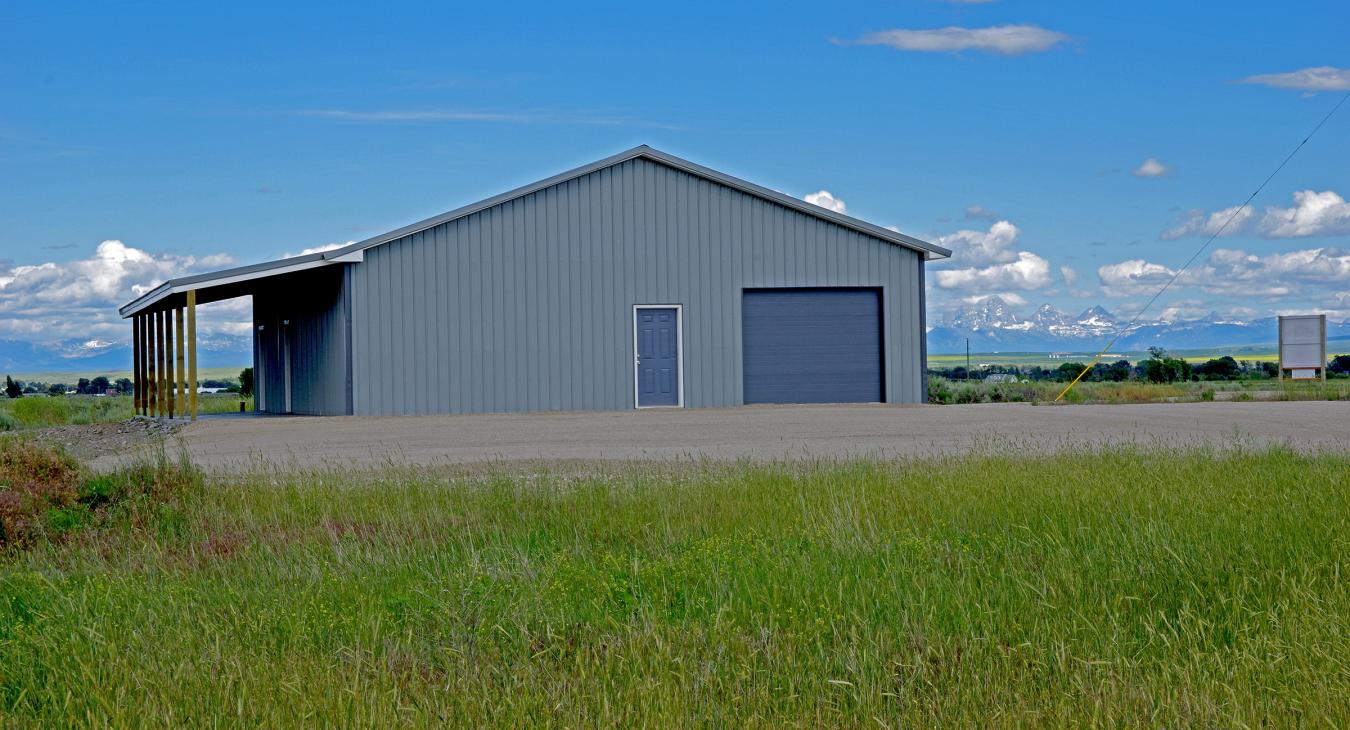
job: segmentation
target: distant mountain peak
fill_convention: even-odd
[[[972,347],[987,352],[1044,352],[1098,347],[1111,337],[1118,337],[1117,350],[1143,350],[1153,345],[1171,348],[1184,348],[1261,345],[1273,347],[1277,341],[1276,318],[1272,316],[1244,320],[1212,312],[1199,320],[1170,316],[1127,324],[1100,305],[1090,306],[1075,318],[1047,303],[1038,306],[1028,320],[1022,320],[1002,297],[990,296],[957,308],[945,324],[929,330],[929,348],[934,353],[963,351],[968,338]],[[1328,320],[1328,338],[1343,338],[1350,335],[1350,319],[1340,324]]]
[[[1077,319],[1078,321],[1099,320],[1113,323],[1118,321],[1112,314],[1100,305],[1094,305],[1083,311]]]
[[[1025,324],[1007,302],[997,295],[992,295],[965,306],[960,307],[953,313],[951,321],[953,326],[974,330],[1006,328],[1020,328]]]

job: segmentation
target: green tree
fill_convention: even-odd
[[[1194,367],[1194,373],[1207,380],[1235,380],[1241,375],[1241,369],[1237,362],[1230,356],[1224,356],[1216,359],[1211,359],[1204,363]]]
[[[119,378],[114,382],[114,386],[119,394],[132,394],[134,390],[134,384],[132,380],[128,378]]]
[[[52,383],[47,390],[48,394],[52,396],[65,395],[68,387],[65,383]]]
[[[1336,355],[1329,360],[1328,367],[1328,372],[1336,374],[1350,374],[1350,355]]]
[[[78,394],[86,394],[90,393],[90,380],[86,378],[81,378],[77,380],[76,390]]]
[[[1140,373],[1142,378],[1152,383],[1169,383],[1191,379],[1192,369],[1189,363],[1182,359],[1169,357],[1163,349],[1156,347],[1149,347],[1150,358],[1140,364]]]
[[[245,397],[249,397],[253,395],[254,389],[254,372],[252,367],[247,367],[242,370],[239,376],[240,388],[240,394]]]
[[[1079,376],[1086,366],[1084,363],[1070,363],[1062,363],[1055,371],[1057,380],[1065,382],[1072,381]]]
[[[106,393],[107,389],[112,386],[107,376],[96,376],[90,383],[90,392],[94,394],[101,394]]]
[[[7,375],[5,385],[5,395],[10,398],[13,399],[21,397],[22,393],[22,387],[20,384],[13,380],[11,376]]]

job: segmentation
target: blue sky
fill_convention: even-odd
[[[852,215],[951,246],[958,256],[930,273],[932,320],[977,297],[1000,294],[1027,311],[1045,301],[1074,313],[1093,304],[1128,313],[1202,242],[1209,215],[1239,203],[1350,87],[1350,7],[1342,3],[1149,3],[925,2],[878,3],[478,4],[165,4],[10,5],[0,23],[0,281],[0,339],[91,338],[107,344],[127,337],[111,308],[156,279],[229,263],[245,263],[366,237],[642,143],[798,196],[826,191]],[[1257,199],[1255,209],[1163,300],[1157,314],[1198,317],[1211,309],[1244,317],[1309,310],[1350,318],[1350,109],[1350,103]],[[220,309],[220,329],[243,331],[246,309]]]

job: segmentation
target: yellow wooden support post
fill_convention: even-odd
[[[196,290],[189,290],[186,295],[186,337],[187,341],[189,404],[189,417],[195,421],[198,415],[197,370],[195,324]]]
[[[176,378],[176,399],[178,416],[182,417],[186,415],[187,404],[185,374],[184,329],[184,313],[182,308],[176,306],[174,310],[175,330]]]

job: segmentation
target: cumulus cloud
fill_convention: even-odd
[[[925,52],[955,52],[971,50],[1010,56],[1045,51],[1069,39],[1068,35],[1027,24],[1017,24],[977,28],[953,26],[937,29],[894,29],[867,34],[852,43],[860,45],[883,45],[899,50]]]
[[[978,265],[992,263],[1005,263],[1017,260],[1017,253],[1014,248],[1020,238],[1020,229],[1010,222],[1001,220],[992,224],[988,231],[964,229],[937,238],[935,243],[953,251],[952,262],[967,265]]]
[[[1188,236],[1211,235],[1219,234],[1229,236],[1239,234],[1256,218],[1256,212],[1250,207],[1235,206],[1207,214],[1201,210],[1195,209],[1186,212],[1178,223],[1161,234],[1162,240],[1172,240]]]
[[[837,198],[827,190],[823,189],[807,195],[803,199],[807,202],[840,214],[846,214],[846,206],[843,200]]]
[[[948,263],[958,268],[935,271],[936,284],[943,289],[977,289],[980,295],[986,295],[989,290],[1020,290],[1039,289],[1052,282],[1050,263],[1035,253],[1018,249],[1021,230],[1005,219],[992,224],[987,231],[964,229],[936,238],[936,243],[954,252]]]
[[[1069,266],[1060,266],[1060,273],[1066,284],[1071,286],[1076,283],[1078,276],[1077,272]]]
[[[1155,293],[1169,280],[1175,275],[1175,271],[1165,266],[1140,259],[1132,259],[1114,264],[1101,266],[1098,270],[1099,281],[1105,294],[1114,297],[1130,296]]]
[[[1350,70],[1328,66],[1303,68],[1293,72],[1256,75],[1241,79],[1237,83],[1266,85],[1271,87],[1316,92],[1321,91],[1343,91],[1350,90]]]
[[[1184,214],[1177,224],[1161,233],[1161,239],[1168,240],[1189,236],[1213,235],[1222,229],[1222,235],[1229,236],[1251,231],[1267,238],[1283,238],[1350,234],[1350,204],[1336,191],[1301,190],[1293,193],[1293,207],[1267,206],[1260,215],[1250,207],[1241,210],[1236,206],[1209,213],[1199,210],[1191,210]],[[1232,221],[1223,229],[1224,224],[1231,217]]]
[[[1260,255],[1237,249],[1220,248],[1213,251],[1203,263],[1184,272],[1178,279],[1178,285],[1198,288],[1208,294],[1246,297],[1251,296],[1279,297],[1297,293],[1303,295],[1330,299],[1350,285],[1350,251],[1331,248],[1315,248]],[[1098,273],[1103,290],[1108,296],[1121,297],[1154,293],[1175,274],[1174,269],[1138,258],[1100,267]]]
[[[1130,172],[1133,176],[1146,178],[1161,177],[1171,173],[1171,167],[1161,162],[1155,158],[1150,157],[1146,159]]]
[[[349,245],[356,242],[353,239],[345,242],[331,242],[312,247],[302,249],[299,253],[286,252],[282,254],[282,258],[288,258],[325,252],[335,250]]]
[[[1259,230],[1262,235],[1274,238],[1348,234],[1350,230],[1350,203],[1333,191],[1316,192],[1310,189],[1293,193],[1294,205],[1291,209],[1272,206],[1266,208]]]
[[[963,289],[970,288],[993,289],[1036,289],[1046,286],[1051,282],[1050,265],[1044,258],[1027,251],[1017,252],[1015,261],[983,267],[976,267],[936,272],[935,277],[939,287],[946,289]]]
[[[979,294],[960,298],[962,302],[972,305],[979,304],[991,298],[997,298],[1001,300],[1006,304],[1014,306],[1024,306],[1028,304],[1028,300],[1021,295],[1015,292],[995,292],[997,293]]]
[[[130,326],[117,316],[117,307],[143,294],[168,279],[191,273],[231,265],[235,260],[225,253],[202,257],[154,254],[116,240],[106,240],[99,244],[91,257],[62,263],[54,262],[16,266],[0,263],[0,338],[48,344],[77,340],[93,351],[127,341]],[[200,329],[207,337],[220,329],[211,309],[204,308]]]

